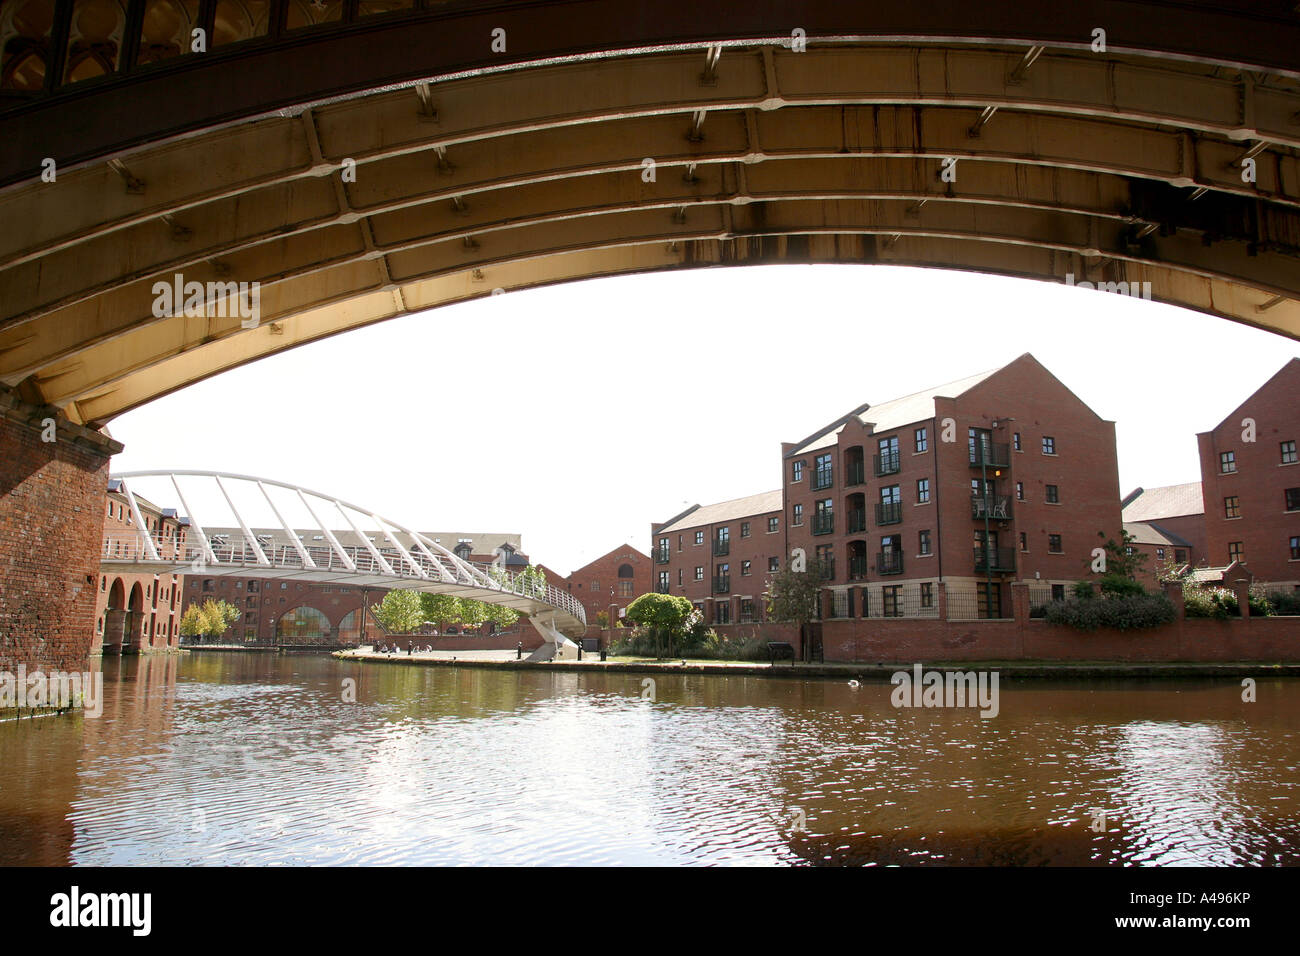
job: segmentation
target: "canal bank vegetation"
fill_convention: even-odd
[[[227,601],[209,599],[201,605],[192,604],[184,611],[180,623],[180,635],[187,637],[195,637],[217,639],[224,635],[229,628],[242,619],[243,613],[239,608]]]
[[[1103,555],[1095,588],[1092,580],[1081,580],[1074,585],[1072,597],[1064,600],[1046,602],[1040,613],[1047,623],[1066,626],[1079,630],[1092,631],[1104,628],[1119,630],[1144,630],[1174,623],[1177,619],[1177,609],[1165,593],[1148,593],[1137,578],[1147,558],[1132,546],[1133,537],[1125,531],[1120,542],[1107,538],[1101,532]]]
[[[657,593],[649,593],[639,597],[628,606],[626,617],[636,626],[624,629],[614,640],[610,652],[617,657],[651,657],[659,659],[669,656],[699,660],[758,661],[767,659],[766,641],[756,636],[747,637],[718,634],[704,622],[701,614],[689,600],[683,597]]]

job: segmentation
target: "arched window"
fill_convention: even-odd
[[[290,643],[304,643],[327,640],[330,634],[330,625],[325,615],[317,609],[306,606],[299,606],[288,611],[279,618],[276,627],[276,637]]]

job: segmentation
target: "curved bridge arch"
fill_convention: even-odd
[[[1196,1],[1177,5],[1115,0],[1064,10],[1036,2],[945,5],[942,19],[921,3],[865,12],[836,3],[776,4],[708,15],[669,0],[638,18],[638,3],[454,5],[241,43],[83,85],[56,88],[0,114],[20,162],[58,144],[74,108],[93,113],[54,183],[31,182],[37,168],[12,169],[0,197],[0,218],[14,226],[0,237],[0,381],[65,410],[74,421],[96,423],[217,372],[352,328],[493,293],[594,277],[716,265],[821,262],[936,266],[1055,281],[1150,283],[1151,297],[1300,339],[1300,23],[1293,3],[1249,12]],[[180,274],[206,288],[196,314],[157,314],[155,288]],[[260,284],[259,314],[252,327],[235,308],[239,282]],[[486,50],[491,23],[508,30],[507,53]],[[1094,25],[1109,29],[1109,52],[1092,52],[1088,42]],[[214,84],[206,95],[174,99],[201,78]],[[799,20],[808,48],[795,49],[789,27]],[[305,59],[336,53],[327,71]],[[956,159],[956,181],[943,178],[944,160]],[[580,8],[585,20],[545,23]],[[130,108],[148,90],[154,110]]]
[[[185,470],[125,472],[117,475],[132,512],[133,528],[106,533],[100,563],[107,572],[181,573],[206,577],[232,575],[360,587],[397,588],[457,596],[506,607],[525,615],[548,642],[560,643],[586,632],[585,608],[566,592],[549,585],[543,586],[496,566],[469,562],[415,530],[341,499],[276,480],[230,473]],[[185,541],[148,528],[132,484],[149,480],[161,487],[160,499],[171,491],[190,521]],[[345,544],[322,515],[339,517],[358,544]],[[295,525],[289,516],[307,516],[311,526]],[[256,517],[271,516],[275,524],[261,524]],[[234,524],[216,525],[217,513]]]

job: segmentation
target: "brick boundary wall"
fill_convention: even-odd
[[[1221,662],[1233,661],[1300,662],[1300,616],[1235,618],[1223,621],[1185,618],[1178,586],[1167,587],[1179,617],[1173,623],[1160,628],[1126,631],[1106,629],[1086,632],[1029,618],[1027,584],[1012,584],[1013,620],[955,621],[898,618],[834,619],[820,622],[825,662],[890,663],[925,661],[1016,661]],[[1243,606],[1246,588],[1238,586]]]
[[[123,445],[95,430],[71,423],[53,408],[25,403],[13,390],[0,386],[0,670],[15,671],[20,663],[32,669],[84,670],[94,634],[96,594],[99,582],[105,495],[111,458]],[[42,441],[44,423],[53,418],[55,441]]]

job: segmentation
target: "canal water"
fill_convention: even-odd
[[[1260,679],[1255,703],[1243,703],[1239,681],[1002,681],[998,716],[982,720],[977,709],[895,709],[887,682],[656,675],[652,701],[643,675],[365,665],[315,655],[205,654],[104,660],[105,706],[99,719],[61,717],[0,723],[0,864],[841,864],[1294,865],[1300,862],[1300,682]]]

